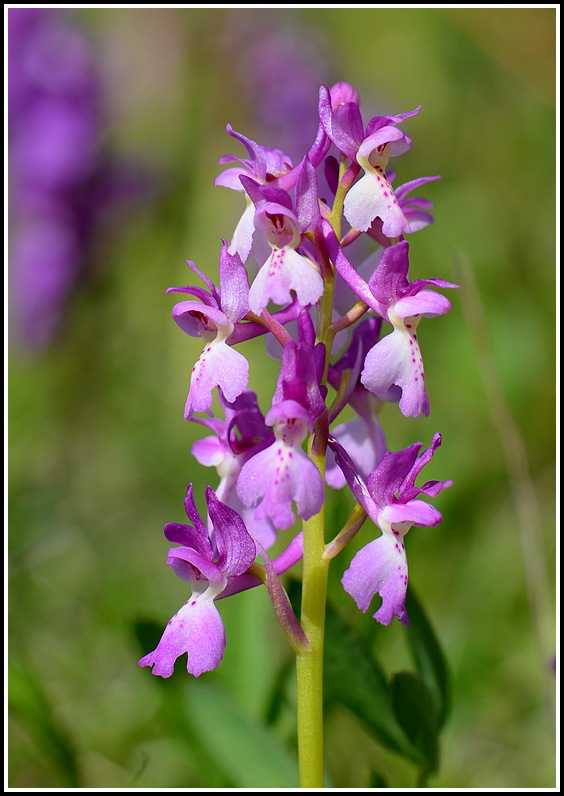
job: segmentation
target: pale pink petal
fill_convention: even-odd
[[[214,340],[204,350],[193,367],[190,388],[185,409],[185,416],[188,417],[192,411],[206,411],[211,408],[213,401],[212,391],[216,386],[220,387],[227,401],[232,403],[242,391],[246,389],[248,382],[249,366],[245,357],[222,340]]]
[[[425,384],[423,364],[418,343],[414,336],[404,330],[395,328],[393,332],[378,342],[367,354],[361,376],[361,382],[368,390],[376,395],[384,395],[393,384],[401,388],[402,393],[399,403],[400,410],[406,416],[416,417],[429,414],[429,399]]]
[[[395,303],[393,311],[397,318],[404,318],[421,315],[428,317],[436,317],[444,314],[450,311],[452,305],[450,301],[443,295],[431,290],[422,290],[415,294],[402,297]]]
[[[255,208],[253,204],[248,202],[244,212],[238,222],[228,249],[229,254],[238,254],[244,264],[249,256],[252,246],[255,228],[254,223]]]
[[[207,671],[215,669],[222,659],[225,647],[225,632],[223,623],[211,596],[206,592],[200,595],[191,597],[169,622],[156,649],[138,661],[140,666],[151,666],[153,674],[166,678],[173,674],[175,662],[183,653],[188,653],[187,670],[196,677]]]
[[[368,230],[375,218],[380,217],[383,223],[382,230],[387,237],[397,237],[405,232],[410,231],[408,222],[398,203],[393,190],[384,173],[375,170],[366,172],[360,180],[354,184],[345,197],[344,208],[344,215],[351,226],[362,231]]]
[[[400,523],[422,527],[433,527],[439,524],[442,519],[441,513],[431,505],[421,500],[412,500],[405,503],[397,503],[386,506],[379,514],[379,518],[392,526]]]
[[[256,518],[261,519],[267,517],[271,519],[276,528],[283,529],[290,527],[295,519],[291,503],[296,502],[298,515],[306,520],[320,511],[324,497],[324,489],[322,477],[318,469],[311,459],[300,449],[287,446],[278,441],[265,450],[258,453],[246,462],[240,473],[237,486],[238,495],[246,506],[254,506],[260,501],[256,511]]]
[[[216,437],[206,437],[195,442],[192,447],[192,453],[198,462],[204,466],[212,466],[217,467],[222,463],[227,453],[225,445]]]
[[[382,624],[389,625],[395,615],[405,625],[409,623],[405,607],[408,577],[407,559],[401,534],[385,533],[361,549],[354,557],[349,568],[342,578],[343,587],[352,597],[363,612],[367,611],[371,601],[377,593],[382,597],[382,604],[373,617]]]
[[[250,289],[249,304],[252,311],[258,314],[268,305],[269,299],[278,305],[289,304],[293,299],[291,291],[295,292],[299,304],[304,307],[316,303],[323,293],[323,281],[320,275],[313,265],[308,260],[297,253],[293,248],[275,248],[256,276]]]

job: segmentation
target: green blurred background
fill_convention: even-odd
[[[151,648],[140,644],[135,628],[164,625],[186,598],[185,586],[167,567],[163,523],[182,520],[185,485],[217,484],[216,475],[191,459],[191,445],[203,432],[182,419],[190,369],[201,348],[169,319],[175,296],[162,296],[167,287],[191,282],[185,259],[215,275],[221,238],[229,238],[242,208],[241,196],[213,186],[221,154],[244,154],[225,132],[225,123],[268,146],[286,149],[284,141],[263,129],[249,87],[252,49],[265,44],[268,32],[285,30],[325,84],[346,80],[358,89],[365,120],[378,113],[401,113],[422,104],[421,113],[404,126],[415,146],[396,163],[399,183],[430,173],[443,176],[423,193],[434,202],[435,224],[411,237],[411,278],[440,277],[459,283],[451,314],[420,326],[432,416],[407,420],[389,406],[382,419],[392,450],[443,433],[443,445],[429,468],[428,478],[453,479],[457,484],[434,501],[445,517],[438,529],[413,529],[408,538],[410,577],[443,645],[452,675],[452,711],[443,736],[441,769],[428,783],[435,788],[549,788],[555,786],[554,686],[556,559],[555,464],[556,248],[555,244],[556,8],[414,9],[369,8],[225,9],[75,9],[74,15],[99,47],[107,85],[112,145],[116,152],[139,159],[160,175],[157,197],[132,211],[96,243],[97,276],[74,298],[61,340],[37,357],[10,350],[8,397],[9,638],[9,786],[16,788],[151,788],[262,787],[261,743],[273,737],[293,744],[292,687],[286,687],[278,720],[266,729],[264,718],[289,653],[263,593],[256,590],[220,604],[229,643],[220,669],[194,681],[178,666],[173,680],[162,682],[136,663]],[[327,716],[327,770],[335,788],[367,788],[371,770],[383,771],[392,787],[414,787],[415,771],[379,746],[351,714],[336,711]],[[373,623],[378,653],[391,669],[405,664],[402,628],[396,623],[383,632]],[[267,411],[276,366],[261,364],[259,345],[250,344],[251,382]],[[297,88],[290,58],[269,83],[270,101]],[[331,593],[349,612],[352,601],[337,588],[346,562],[338,557],[332,565]],[[229,760],[218,750],[229,727],[240,727],[240,736],[228,736]],[[310,104],[315,118],[317,89],[313,87]]]

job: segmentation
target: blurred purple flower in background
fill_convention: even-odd
[[[314,141],[319,123],[316,111],[317,96],[320,84],[333,82],[337,67],[334,57],[330,56],[329,43],[317,27],[305,25],[303,19],[291,16],[287,10],[282,15],[275,9],[258,9],[251,14],[241,15],[239,11],[230,17],[227,29],[219,41],[220,51],[229,63],[229,69],[251,114],[252,126],[259,140],[281,142],[285,151],[298,163]]]
[[[33,351],[43,350],[59,332],[69,300],[88,263],[88,251],[96,227],[120,199],[139,198],[148,186],[145,175],[114,162],[107,152],[103,94],[94,47],[82,30],[72,23],[63,9],[34,7],[8,9],[8,131],[10,266],[10,325],[18,346]]]

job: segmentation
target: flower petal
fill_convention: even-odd
[[[244,165],[228,168],[217,176],[214,181],[214,186],[220,186],[241,192],[245,191],[239,179],[241,175],[248,175],[249,169]]]
[[[239,256],[229,252],[226,242],[222,240],[222,247],[219,264],[221,308],[230,322],[234,324],[246,315],[249,309],[248,302],[249,284],[247,271]]]
[[[210,329],[220,328],[229,325],[229,321],[226,316],[221,310],[214,307],[207,306],[197,301],[184,301],[176,304],[172,310],[172,315],[173,319],[182,330],[191,336],[201,336],[203,317],[212,323]]]
[[[257,518],[255,507],[245,507],[237,494],[234,490],[230,495],[227,502],[240,514],[251,536],[267,551],[273,545],[277,538],[276,531],[271,521],[268,517]]]
[[[228,453],[226,446],[221,440],[216,437],[208,437],[195,441],[192,447],[192,453],[198,462],[204,466],[212,466],[216,467],[220,465]]]
[[[406,626],[408,622],[405,604],[408,576],[407,560],[401,535],[395,536],[389,533],[384,534],[361,549],[354,557],[349,568],[343,575],[342,582],[344,588],[353,598],[362,611],[366,612],[373,597],[378,593],[382,598],[382,605],[373,616],[380,624],[389,625],[395,615]]]
[[[422,448],[422,443],[415,443],[405,449],[387,452],[374,472],[370,474],[367,480],[367,484],[370,494],[378,506],[382,507],[394,501],[395,497],[408,477],[415,463],[418,451]]]
[[[165,537],[171,542],[196,550],[211,561],[213,557],[213,552],[209,537],[208,530],[201,517],[196,506],[193,495],[193,485],[189,483],[184,501],[185,511],[193,526],[179,523],[170,523],[165,526],[164,531]]]
[[[369,281],[369,288],[376,300],[386,307],[395,302],[403,295],[408,288],[407,274],[409,267],[409,245],[407,241],[402,241],[385,249],[382,255],[377,269]]]
[[[238,222],[234,231],[228,250],[230,254],[238,254],[244,264],[248,258],[252,247],[255,228],[254,224],[255,208],[253,204],[247,199],[246,208]]]
[[[296,193],[295,212],[301,232],[305,232],[314,229],[319,223],[321,218],[319,209],[318,186],[315,170],[307,155],[306,155],[303,160],[299,178],[296,187]]]
[[[142,658],[139,662],[139,666],[152,666],[152,674],[167,678],[173,674],[175,662],[182,654],[188,653],[187,670],[196,677],[207,671],[215,669],[222,659],[225,647],[225,632],[223,623],[208,590],[202,594],[189,600],[184,605],[170,620],[155,650]]]
[[[368,158],[373,151],[387,143],[403,141],[406,137],[405,133],[394,126],[388,125],[380,126],[372,133],[365,138],[360,145],[358,150],[357,157],[363,160]],[[403,151],[407,151],[409,147],[406,143]],[[378,117],[384,119],[387,117]],[[395,154],[401,154],[399,151]],[[370,121],[375,122],[375,119]]]
[[[387,523],[391,526],[401,523],[407,523],[421,527],[433,527],[439,524],[442,520],[442,516],[439,511],[429,504],[421,500],[412,500],[405,503],[397,503],[386,506],[380,513],[379,518]]]
[[[299,303],[303,308],[316,303],[323,293],[323,281],[320,275],[311,262],[290,247],[274,248],[268,259],[259,271],[250,288],[249,303],[251,310],[258,314],[268,305],[269,299],[278,305],[285,305],[292,301],[291,291],[295,292]]]
[[[210,518],[212,522],[215,534],[215,539],[219,555],[217,565],[226,576],[234,577],[244,573],[254,561],[256,554],[256,544],[248,532],[239,514],[233,509],[218,499],[211,488],[207,486],[206,495]]]
[[[291,502],[296,503],[299,516],[306,520],[319,512],[323,503],[324,495],[323,479],[316,465],[301,449],[288,446],[279,441],[266,449],[258,453],[245,463],[239,476],[237,488],[239,496],[245,505],[252,506],[262,499],[256,513],[257,518],[270,517],[275,526],[280,529],[289,528],[295,520]]]
[[[382,230],[387,237],[396,237],[410,230],[407,220],[395,196],[393,189],[384,174],[373,170],[365,172],[362,178],[352,186],[346,196],[344,204],[344,215],[351,226],[362,231],[368,230],[375,218],[380,217],[383,223]]]
[[[347,102],[336,106],[330,117],[330,121],[326,130],[327,133],[334,143],[337,148],[353,161],[356,159],[356,154],[363,140],[364,134],[362,119],[358,104],[354,102]]]
[[[380,425],[376,419],[372,417],[363,418],[358,416],[335,428],[332,435],[337,439],[349,454],[361,475],[365,478],[376,468],[385,452],[385,439]],[[328,456],[326,474],[326,480],[329,485],[338,489],[344,487],[346,480],[344,474],[337,466],[333,456]]]
[[[367,354],[360,381],[368,390],[376,395],[384,395],[393,384],[399,386],[402,392],[398,407],[405,416],[418,417],[422,414],[428,416],[430,407],[428,395],[425,384],[423,364],[417,340],[406,331],[396,328],[393,332],[382,339]]]
[[[394,315],[400,318],[404,318],[421,315],[428,317],[434,317],[442,315],[450,311],[451,307],[451,302],[443,295],[431,290],[422,290],[414,295],[408,295],[401,298],[396,302],[393,309]]]
[[[167,563],[173,570],[177,576],[191,583],[194,583],[194,578],[199,581],[205,580],[217,587],[221,592],[226,584],[226,580],[219,566],[212,559],[213,551],[210,544],[210,552],[203,555],[191,547],[187,547],[183,546],[170,549],[168,553]]]
[[[212,389],[217,386],[221,389],[227,401],[232,402],[247,387],[248,381],[249,366],[245,357],[222,340],[214,340],[204,350],[193,367],[190,388],[185,407],[185,418],[189,417],[193,411],[207,411],[212,406],[213,400]]]

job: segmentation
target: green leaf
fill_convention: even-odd
[[[436,771],[438,766],[438,719],[433,700],[428,688],[418,675],[410,672],[399,672],[392,677],[391,690],[393,709],[397,720],[414,746],[421,754],[425,762],[426,771]]]
[[[9,708],[21,719],[36,738],[49,764],[57,771],[62,787],[68,786],[72,788],[80,787],[81,783],[75,748],[71,740],[70,733],[60,723],[55,716],[55,712],[47,694],[43,689],[40,678],[31,670],[26,662],[22,660],[9,666]]]
[[[407,628],[407,636],[412,655],[419,674],[429,690],[435,706],[439,727],[442,727],[447,717],[450,705],[450,678],[447,663],[441,647],[421,604],[410,586],[407,593],[406,607],[410,622]]]
[[[202,743],[221,769],[232,781],[234,787],[246,789],[251,788],[289,788],[298,787],[299,777],[297,763],[285,745],[266,727],[259,724],[224,692],[208,684],[199,682],[191,684],[186,695],[187,716]]]
[[[341,617],[328,605],[327,609],[324,659],[325,675],[324,697],[327,709],[336,704],[345,706],[363,721],[385,746],[421,764],[421,756],[409,741],[398,722],[391,702],[388,679],[367,645],[356,629]]]
[[[387,782],[381,773],[375,770],[370,771],[368,787],[371,789],[386,789],[389,787]]]

